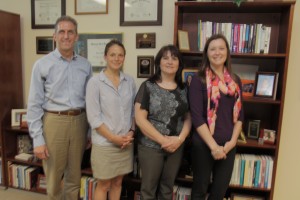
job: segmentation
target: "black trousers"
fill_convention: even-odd
[[[184,146],[185,145],[181,145],[174,153],[168,153],[160,149],[156,149],[147,147],[139,144],[138,149],[138,155],[142,174],[141,191],[141,200],[172,200],[174,182],[179,169],[181,163]]]
[[[209,200],[223,200],[223,198],[229,185],[233,168],[236,150],[236,148],[234,148],[227,154],[227,158],[224,160],[214,160],[211,154],[211,152],[207,145],[203,142],[199,140],[193,140],[192,149],[191,154],[192,152],[192,161],[193,177],[192,196],[192,200],[205,200],[207,193],[209,193]],[[207,191],[209,186],[210,184],[210,191]]]

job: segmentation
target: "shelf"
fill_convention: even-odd
[[[5,128],[5,131],[13,132],[20,133],[28,134],[29,132],[30,131],[26,128],[14,127],[9,127]]]
[[[19,160],[9,157],[8,158],[7,156],[6,161],[10,161],[14,163],[22,164],[27,165],[39,167],[42,167],[42,162],[35,162],[23,161]]]
[[[271,150],[275,150],[276,148],[276,146],[275,145],[267,144],[258,144],[258,141],[254,139],[248,139],[247,137],[247,143],[244,143],[238,142],[237,145],[239,148],[248,148],[263,149],[267,150],[267,149]]]
[[[12,188],[25,191],[29,192],[33,192],[42,194],[46,194],[46,190],[42,190],[35,188],[31,188],[33,189],[28,190],[21,188],[10,186],[7,187]]]
[[[285,58],[286,56],[286,54],[280,53],[264,54],[246,53],[231,53],[231,57],[236,58]],[[184,56],[198,56],[202,57],[203,53],[204,52],[194,51],[181,51],[181,54]]]
[[[269,104],[280,105],[281,103],[281,101],[279,100],[275,100],[266,98],[252,97],[244,97],[243,100],[243,102],[252,103],[260,103]]]

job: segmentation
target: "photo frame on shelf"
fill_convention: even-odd
[[[190,68],[184,68],[182,71],[182,81],[188,86],[190,85],[193,75],[197,73],[198,71],[198,69]]]
[[[136,48],[155,48],[156,46],[156,34],[154,33],[136,33]]]
[[[278,76],[279,76],[277,72],[257,72],[256,75],[254,92],[254,96],[257,97],[274,99],[274,100],[276,99],[276,95],[278,82]]]
[[[47,54],[54,50],[56,46],[56,44],[53,39],[53,37],[47,36],[39,36],[41,37],[36,37],[36,53],[39,54]]]
[[[57,18],[66,14],[66,0],[42,0],[44,1],[38,0],[31,0],[31,19],[32,29],[53,29]]]
[[[28,129],[26,128],[28,128],[27,119],[27,114],[28,113],[24,112],[20,114],[20,128]]]
[[[274,130],[268,129],[264,129],[261,131],[261,135],[260,138],[262,138],[264,144],[275,144],[276,136],[276,131]]]
[[[253,80],[241,79],[242,85],[242,93],[243,97],[247,98],[248,97],[253,97],[254,90],[255,80]]]
[[[130,0],[120,0],[120,26],[155,26],[162,25],[162,10],[163,0],[140,1]]]
[[[78,40],[75,45],[75,52],[80,55],[88,59],[92,66],[93,70],[93,72],[98,72],[102,70],[102,69],[106,67],[106,62],[104,58],[104,52],[106,44],[112,40],[113,39],[115,39],[121,42],[122,42],[123,38],[123,34],[121,33],[96,33],[92,34],[86,33],[81,33],[83,34],[79,34]]]
[[[231,196],[231,200],[265,200],[265,198],[259,196],[249,195],[239,194],[233,193]]]
[[[27,109],[12,109],[11,112],[11,126],[14,127],[20,127],[21,123],[20,118],[21,120],[21,115],[22,113],[26,113],[27,111]]]
[[[137,59],[137,78],[147,78],[151,77],[154,73],[154,56],[138,56]]]
[[[190,51],[189,38],[188,33],[187,31],[179,30],[178,31],[178,38],[179,50],[184,51]]]
[[[75,14],[77,15],[81,15],[98,14],[107,14],[108,12],[108,0],[95,1],[87,0],[75,0]]]
[[[248,138],[257,139],[259,138],[260,126],[260,120],[250,120],[248,123],[248,129],[247,136]]]

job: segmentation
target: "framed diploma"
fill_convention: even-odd
[[[146,1],[126,0],[120,0],[120,26],[149,26],[162,25],[162,4],[163,0],[150,0]]]
[[[66,0],[31,0],[31,13],[32,29],[53,29],[56,21],[60,16],[65,15],[66,11]]]
[[[77,15],[94,14],[107,14],[108,12],[108,0],[97,0],[99,1],[91,0],[75,0],[75,14]]]
[[[86,34],[82,33],[84,34],[80,34],[75,46],[75,52],[80,55],[88,59],[92,66],[93,70],[93,72],[98,72],[105,67],[106,67],[106,62],[104,58],[104,52],[106,44],[112,40],[113,39],[115,39],[121,42],[122,42],[123,34],[121,33],[102,33]]]

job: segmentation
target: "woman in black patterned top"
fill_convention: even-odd
[[[181,73],[183,68],[183,64],[181,56],[177,48],[172,45],[168,45],[161,48],[157,54],[155,60],[155,74],[141,85],[135,100],[135,115],[136,123],[139,127],[138,134],[138,157],[142,173],[141,196],[143,200],[152,200],[157,199],[164,200],[168,200],[172,199],[173,185],[180,165],[183,152],[183,144],[191,129],[191,120],[187,97],[187,90],[181,79]]]

